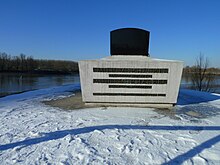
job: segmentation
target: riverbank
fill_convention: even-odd
[[[28,90],[19,92],[7,93],[8,92],[4,93],[0,93],[0,98],[2,98],[7,96],[21,94],[27,92],[37,90],[35,89],[31,89],[33,90]]]

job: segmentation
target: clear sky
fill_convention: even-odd
[[[151,57],[166,59],[184,60],[185,65],[192,65],[200,52],[210,59],[211,66],[220,67],[220,0],[107,0],[13,0],[0,0],[0,52],[5,52],[15,56],[21,53],[31,55],[35,58],[52,59],[73,60],[77,61],[83,59],[98,59],[110,55],[110,31],[119,28],[130,27],[141,28],[150,31],[150,53]]]

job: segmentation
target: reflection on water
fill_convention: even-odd
[[[70,75],[42,75],[36,74],[16,73],[0,73],[0,96],[9,95],[7,94],[15,93],[32,90],[36,89],[40,89],[45,88],[57,86],[68,84],[79,83],[79,76],[78,74]]]

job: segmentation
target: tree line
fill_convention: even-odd
[[[199,71],[196,69],[198,68],[198,64],[197,66],[195,65],[191,66],[187,66],[183,68],[183,74],[192,74]],[[210,67],[208,68],[206,68],[206,71],[204,68],[203,72],[204,70],[206,75],[207,74],[220,75],[220,68]]]
[[[0,72],[22,72],[41,73],[73,73],[78,72],[78,63],[73,61],[55,60],[54,60],[34,59],[32,56],[26,56],[25,54],[21,54],[17,56],[12,56],[6,53],[0,53]]]

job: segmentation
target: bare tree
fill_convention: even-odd
[[[192,67],[192,82],[193,86],[196,90],[203,91],[211,91],[211,86],[213,85],[214,81],[214,75],[212,73],[208,72],[209,63],[208,58],[204,56],[204,55],[200,53],[201,54],[197,57],[196,62],[194,67]]]

